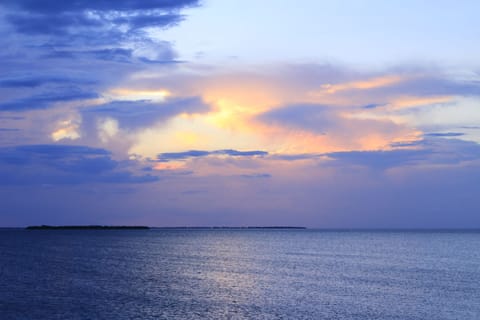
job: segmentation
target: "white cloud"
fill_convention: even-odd
[[[97,126],[98,132],[98,136],[103,143],[105,143],[112,138],[116,136],[119,131],[119,128],[118,121],[112,118],[105,118],[98,121]]]

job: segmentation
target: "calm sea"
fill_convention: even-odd
[[[0,319],[297,319],[464,319],[473,320],[480,319],[480,232],[379,232],[300,230],[173,230],[162,229],[142,230],[40,230],[0,229]]]

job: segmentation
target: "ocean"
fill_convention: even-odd
[[[139,230],[42,230],[0,229],[0,319],[260,319],[435,319],[480,319],[480,233],[472,231],[342,231],[280,229],[161,229]]]

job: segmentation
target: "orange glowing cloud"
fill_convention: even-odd
[[[312,92],[308,86],[294,83],[288,87],[288,81],[262,75],[222,75],[199,79],[186,85],[186,91],[198,95],[211,106],[209,111],[196,114],[180,114],[171,118],[166,122],[134,132],[133,144],[128,152],[151,157],[163,152],[178,152],[192,149],[203,150],[233,149],[240,150],[263,150],[273,154],[323,153],[339,151],[368,150],[389,150],[397,142],[415,141],[421,138],[421,132],[392,116],[385,115],[385,109],[405,108],[409,106],[448,102],[453,98],[444,96],[428,97],[405,97],[382,95],[381,99],[385,106],[367,110],[352,107],[378,98],[379,92],[369,97],[369,89],[393,86],[413,78],[402,75],[389,75],[342,83],[322,86],[321,91]],[[307,120],[310,124],[302,128],[301,120],[297,125],[262,121],[261,115],[276,109],[303,103],[310,103],[328,107],[332,116],[326,129],[314,127],[315,117]],[[119,95],[139,96],[143,94],[157,94],[165,96],[161,90],[128,90],[121,89],[110,91]],[[352,89],[362,91],[362,95],[353,97],[343,92]],[[181,94],[182,90],[175,87],[176,94]]]
[[[356,81],[337,84],[325,84],[321,86],[321,90],[317,91],[314,91],[310,93],[313,96],[322,96],[328,94],[334,94],[339,92],[353,89],[360,90],[365,90],[384,87],[391,86],[410,79],[405,77],[397,75],[389,75],[385,76],[377,77],[365,80]]]
[[[423,97],[406,96],[394,99],[393,99],[389,105],[390,105],[392,109],[402,109],[416,107],[420,106],[429,105],[448,103],[453,101],[453,96],[445,96]]]
[[[59,141],[65,139],[75,140],[80,138],[81,136],[80,132],[79,131],[80,124],[78,120],[72,119],[62,121],[57,124],[59,128],[54,131],[50,134],[51,139],[55,141]]]
[[[158,171],[167,170],[176,170],[185,168],[185,162],[177,161],[171,161],[169,162],[160,162],[156,163],[153,167],[153,169]]]
[[[104,93],[105,96],[117,100],[146,100],[159,101],[163,101],[172,94],[170,91],[165,89],[151,90],[139,90],[124,88],[116,88]]]

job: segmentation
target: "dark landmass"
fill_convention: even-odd
[[[150,229],[149,227],[145,226],[109,226],[95,225],[63,226],[56,226],[42,225],[40,226],[29,226],[25,228],[28,230],[108,230],[115,229],[115,230],[119,229],[123,230],[128,229]]]
[[[102,230],[119,229],[123,230],[128,229],[178,229],[187,230],[194,229],[192,230],[203,229],[211,230],[214,229],[306,229],[306,227],[288,226],[241,226],[237,227],[221,226],[196,226],[188,227],[190,226],[170,227],[153,227],[151,228],[147,226],[114,226],[92,225],[82,225],[60,226],[41,225],[39,226],[29,226],[25,228],[28,230]]]

